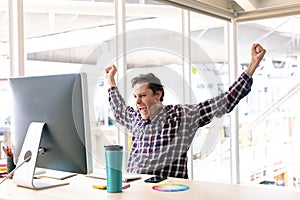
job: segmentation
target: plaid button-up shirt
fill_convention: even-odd
[[[187,165],[187,152],[190,147],[194,136],[198,128],[208,124],[215,117],[220,117],[233,110],[240,100],[250,92],[252,83],[252,79],[245,71],[231,86],[228,91],[224,92],[213,98],[207,100],[198,104],[174,105],[163,106],[155,117],[151,121],[142,119],[138,110],[126,105],[116,86],[109,88],[109,101],[116,120],[117,122],[128,129],[133,134],[132,141],[132,145],[128,162],[127,171],[133,173],[160,175],[172,177],[188,178]]]

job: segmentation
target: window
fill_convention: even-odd
[[[11,112],[9,87],[8,85],[7,78],[10,74],[10,65],[9,42],[9,19],[7,7],[8,1],[6,0],[0,0],[0,30],[1,28],[0,35],[0,146],[2,149],[2,145],[6,145],[11,146],[10,141],[10,120]],[[0,156],[0,160],[4,155],[1,149]]]
[[[70,73],[84,72],[88,73],[91,128],[93,133],[93,147],[98,147],[93,153],[96,163],[96,167],[101,166],[103,159],[103,155],[99,153],[106,142],[114,142],[116,137],[110,138],[110,132],[100,128],[101,125],[112,123],[108,118],[104,119],[108,112],[103,108],[107,108],[107,98],[101,95],[103,91],[102,87],[104,83],[100,77],[104,67],[97,63],[100,56],[110,48],[105,42],[112,37],[115,33],[114,1],[100,0],[94,1],[76,0],[78,1],[60,0],[45,0],[41,1],[31,0],[25,0],[24,3],[24,43],[26,55],[25,68],[25,76]],[[108,133],[104,137],[103,132]]]
[[[247,96],[247,101],[242,102],[239,108],[240,122],[240,156],[241,178],[241,183],[269,184],[292,187],[298,187],[298,183],[300,179],[299,171],[300,167],[298,160],[299,156],[299,122],[300,118],[299,113],[299,106],[296,106],[300,97],[299,88],[299,69],[293,66],[298,66],[299,60],[298,48],[299,48],[298,40],[300,32],[294,28],[299,22],[299,16],[287,17],[262,20],[239,24],[238,29],[238,41],[240,52],[247,47],[250,47],[252,42],[256,41],[263,44],[267,50],[267,53],[261,67],[259,68],[254,76],[254,82],[251,93]],[[245,38],[249,39],[245,44]]]
[[[200,50],[195,49],[191,51],[193,62],[191,77],[191,81],[192,93],[195,97],[192,103],[197,103],[213,97],[223,91],[228,89],[228,71],[227,50],[225,38],[225,29],[227,22],[200,14],[195,13],[191,13],[191,36],[193,41],[199,46]],[[193,179],[198,180],[225,182],[230,182],[230,141],[228,128],[229,119],[227,115],[222,118],[214,119],[213,122],[199,129],[193,141]]]
[[[5,78],[9,77],[10,73],[9,60],[9,20],[8,12],[7,7],[8,9],[7,3],[8,5],[8,0],[0,0],[0,30],[1,28],[0,37],[0,74],[1,78]]]

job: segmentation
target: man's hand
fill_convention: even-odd
[[[112,65],[108,67],[105,69],[106,74],[106,78],[108,82],[109,85],[112,86],[116,86],[115,78],[114,77],[117,72],[117,67],[114,65]]]
[[[246,70],[247,74],[251,76],[255,73],[254,72],[259,65],[259,64],[263,58],[266,52],[266,50],[259,44],[254,44],[252,45],[251,54],[251,60],[250,64]]]
[[[259,44],[253,44],[252,49],[252,61],[255,62],[258,66],[260,62],[263,58],[266,52],[266,50]]]

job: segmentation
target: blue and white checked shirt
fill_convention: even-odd
[[[160,175],[169,177],[188,178],[187,165],[187,152],[192,142],[194,136],[198,128],[208,124],[215,117],[220,117],[233,110],[240,100],[250,92],[253,79],[244,71],[239,78],[232,84],[229,90],[213,98],[207,100],[198,104],[174,105],[163,106],[155,117],[151,121],[142,119],[139,111],[127,105],[116,86],[109,88],[109,101],[116,121],[133,133],[132,141],[132,145],[128,162],[127,171],[133,173]]]

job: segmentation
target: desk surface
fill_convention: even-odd
[[[260,186],[249,186],[215,183],[196,181],[181,179],[170,178],[160,183],[172,183],[189,185],[190,189],[182,192],[161,192],[153,190],[152,187],[157,184],[153,183],[144,183],[144,179],[150,176],[145,176],[141,179],[136,181],[130,182],[131,187],[125,190],[121,193],[107,193],[107,190],[94,189],[91,185],[96,184],[105,183],[105,181],[100,179],[88,178],[82,175],[78,175],[68,179],[67,180],[71,183],[68,185],[40,190],[34,190],[16,186],[11,179],[4,182],[0,187],[0,199],[19,200],[19,199],[26,200],[33,200],[37,199],[40,200],[81,199],[86,199],[90,200],[95,199],[120,199],[139,200],[143,199],[156,200],[180,199],[215,200],[225,199],[236,200],[264,200],[268,199],[277,200],[300,200],[300,191],[287,190],[286,188],[267,186],[262,185]]]

